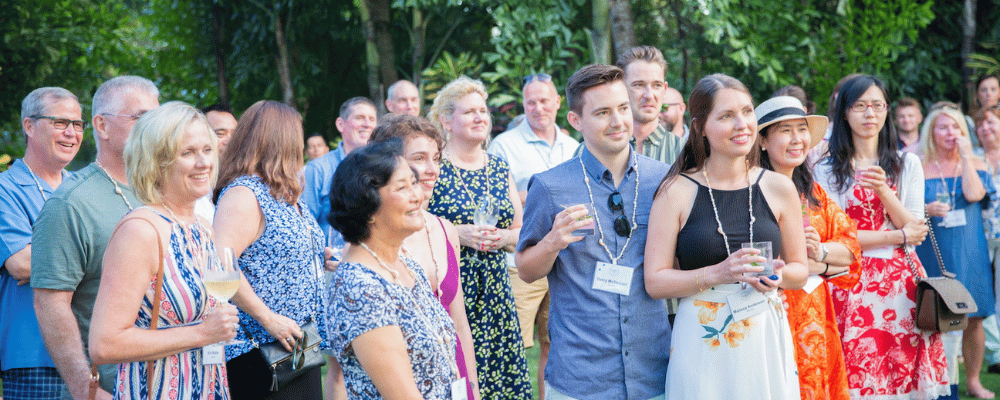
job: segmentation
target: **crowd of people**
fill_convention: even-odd
[[[615,65],[587,65],[569,77],[563,98],[549,74],[534,73],[522,79],[523,116],[495,138],[485,85],[463,76],[438,91],[424,118],[419,89],[407,80],[389,86],[384,109],[362,96],[344,101],[335,124],[343,139],[332,152],[321,135],[304,135],[301,114],[284,103],[260,100],[238,116],[229,106],[215,104],[200,110],[183,102],[160,103],[159,89],[148,79],[128,75],[107,80],[95,92],[88,121],[75,94],[58,87],[37,88],[24,98],[20,115],[27,151],[0,175],[0,376],[5,399],[530,399],[534,380],[543,399],[957,399],[960,355],[969,397],[988,399],[996,395],[982,384],[980,370],[1000,371],[995,268],[1000,237],[1000,77],[982,76],[970,119],[954,102],[891,98],[884,83],[874,75],[848,74],[830,94],[827,116],[815,114],[815,104],[800,86],[783,87],[758,105],[740,80],[718,73],[701,78],[686,99],[666,82],[667,65],[659,49],[639,45],[623,53]],[[970,290],[978,308],[963,331],[938,333],[915,326],[917,280],[950,271]],[[89,124],[97,141],[96,161],[73,173],[65,169],[78,152]],[[583,138],[581,144],[555,122],[564,101],[569,110],[565,121]],[[537,376],[530,376],[525,348],[540,346]]]

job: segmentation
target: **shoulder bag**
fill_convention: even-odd
[[[968,326],[968,314],[977,312],[978,308],[973,298],[963,284],[955,278],[955,274],[946,270],[934,234],[930,219],[925,215],[929,229],[928,233],[942,276],[936,277],[920,278],[905,244],[904,248],[909,266],[917,283],[916,294],[916,324],[918,328],[929,331],[944,332],[963,330]]]

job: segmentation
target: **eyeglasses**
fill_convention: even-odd
[[[75,131],[80,132],[84,131],[86,127],[86,121],[80,120],[72,120],[64,118],[59,118],[50,116],[38,115],[34,115],[29,117],[35,120],[40,119],[46,119],[50,120],[53,127],[59,130],[66,130],[71,123]]]
[[[614,212],[622,212],[614,221],[614,229],[617,235],[623,237],[629,237],[631,232],[631,227],[629,222],[624,213],[624,201],[622,196],[617,190],[608,196],[608,207]]]
[[[122,117],[127,118],[133,121],[136,121],[144,115],[144,113],[141,113],[133,115],[121,114],[107,113],[103,113],[100,115],[105,115]]]
[[[866,104],[862,102],[856,102],[850,106],[850,110],[854,112],[860,113],[865,112],[870,106],[874,112],[883,112],[887,110],[888,104],[884,102],[875,102]]]
[[[669,111],[670,107],[673,106],[678,106],[682,104],[683,103],[664,103],[661,108],[661,112],[665,112]]]
[[[525,76],[522,80],[522,87],[526,86],[527,84],[532,83],[536,81],[543,82],[551,82],[552,78],[549,74],[543,73],[536,73],[538,74],[533,74]]]

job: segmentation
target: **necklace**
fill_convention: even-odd
[[[374,257],[379,266],[383,268],[389,272],[393,276],[393,280],[396,285],[402,286],[402,285],[399,279],[399,274],[396,270],[390,269],[386,263],[373,251],[366,244],[362,242],[361,247]],[[413,275],[411,270],[410,274]],[[409,270],[408,266],[407,268],[408,272]]]
[[[460,168],[450,161],[450,158],[445,158],[454,170],[457,177],[467,195],[469,196],[470,202],[466,203],[466,207],[475,210],[476,205],[480,203],[482,199],[476,202],[476,198],[468,186],[461,168]],[[487,155],[486,164],[487,189],[481,197],[489,196],[489,177],[493,176],[492,168]]]
[[[708,189],[713,210],[718,226],[718,231],[723,237],[726,249],[728,254],[732,254],[728,241],[728,237],[723,228],[715,200],[709,177],[706,171],[708,167],[703,167],[702,173],[706,181],[706,185]],[[748,185],[749,221],[749,241],[753,243],[753,225],[755,221],[755,218],[753,214],[752,191],[752,186],[750,183],[750,169],[748,169],[746,177]]]
[[[434,265],[435,276],[435,280],[438,280],[436,294],[438,298],[441,298],[443,294],[442,286],[444,278],[447,273],[447,265],[445,269],[444,274],[442,274],[440,264],[436,256],[431,238],[431,234],[426,218],[426,214],[422,214],[424,220],[425,230],[428,247],[430,251],[432,261]]]
[[[600,233],[599,244],[605,251],[613,264],[617,264],[617,262],[623,255],[632,237],[631,231],[634,231],[637,227],[635,218],[637,206],[638,190],[640,182],[636,155],[633,151],[632,156],[632,160],[635,167],[636,180],[635,185],[633,201],[633,208],[631,218],[630,234],[628,236],[617,257],[613,256],[611,251],[604,241],[604,233],[600,219],[597,215],[593,216],[597,223],[597,229]],[[594,203],[593,192],[589,182],[589,175],[581,157],[578,157],[584,176],[584,181],[588,191],[591,207],[595,210],[597,209]]]
[[[37,176],[36,175],[27,163],[24,163],[25,167],[28,169],[29,173],[32,177],[41,196],[42,196],[43,202],[47,201],[47,197],[43,189]]]
[[[120,188],[117,181],[109,175],[109,172],[98,162],[93,163],[107,176],[114,186],[114,190],[122,199],[125,203],[129,210],[130,211],[134,210],[128,199],[124,196],[123,192]]]
[[[949,199],[950,203],[954,206],[956,198],[957,183],[958,179],[961,169],[961,165],[959,162],[954,169],[953,173],[954,177],[953,183],[950,188],[949,195]],[[945,180],[945,174],[938,160],[935,160],[935,164],[939,172],[939,178],[944,188],[947,192],[949,190],[949,186]]]

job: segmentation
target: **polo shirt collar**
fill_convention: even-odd
[[[662,123],[658,123],[656,129],[648,136],[643,140],[649,142],[653,146],[660,146],[664,140],[665,134],[669,133],[665,128]]]
[[[592,180],[602,181],[603,179],[612,180],[612,175],[609,169],[600,162],[589,150],[585,145],[583,148],[580,157],[586,169],[586,172]],[[628,166],[625,175],[628,176],[635,170],[635,163],[634,150],[629,146]]]
[[[560,130],[557,125],[552,125],[556,135],[552,146],[546,141],[537,136],[533,130],[525,117],[525,118],[516,128],[523,140],[527,143],[541,143],[548,147],[554,147],[554,146],[560,142]]]

